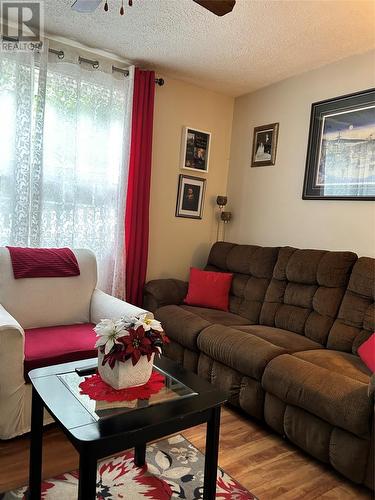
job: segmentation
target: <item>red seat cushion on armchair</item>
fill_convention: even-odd
[[[97,356],[97,349],[94,347],[96,339],[96,335],[93,329],[95,325],[90,323],[86,324],[80,324],[38,328],[30,329],[25,329],[25,351],[24,368],[25,380],[30,370],[47,366],[89,358]]]

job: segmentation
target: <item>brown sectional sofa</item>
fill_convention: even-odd
[[[153,311],[164,327],[171,341],[167,348],[166,354],[228,392],[230,402],[252,416],[265,421],[269,426],[318,459],[329,464],[351,480],[373,488],[374,452],[374,377],[358,356],[357,349],[375,330],[375,259],[360,257],[351,252],[333,252],[318,250],[302,250],[289,247],[271,248],[220,242],[212,246],[206,269],[234,273],[230,297],[230,312],[184,305],[183,300],[187,292],[187,282],[171,279],[150,281],[145,288],[145,308]]]

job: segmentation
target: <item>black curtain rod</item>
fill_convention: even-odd
[[[79,56],[78,59],[79,64],[84,63],[90,64],[94,69],[98,69],[100,64],[98,60],[93,60],[89,59]],[[126,78],[129,74],[129,70],[112,65],[112,72],[122,73]],[[64,51],[55,49],[49,48],[48,51],[53,54],[57,55],[60,60],[64,59],[65,55]],[[15,42],[19,42],[18,38],[2,36],[3,41]],[[160,86],[163,86],[165,82],[163,78],[156,78],[155,83]]]

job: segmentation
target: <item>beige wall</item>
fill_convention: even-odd
[[[156,90],[154,125],[153,158],[151,188],[149,256],[147,278],[172,277],[187,278],[190,265],[200,266],[204,264],[210,247],[216,236],[215,202],[217,194],[226,194],[230,142],[234,99],[230,97],[216,93],[176,80],[166,78],[166,84]],[[182,129],[185,125],[212,132],[209,172],[205,174],[196,174],[192,171],[180,169],[180,150]],[[178,177],[182,173],[207,178],[203,220],[197,220],[175,217]]]
[[[356,201],[320,201],[302,200],[301,195],[304,176],[311,103],[375,86],[375,51],[361,55],[355,56],[284,81],[236,99],[234,113],[230,165],[228,181],[228,195],[234,218],[227,232],[230,241],[263,245],[290,245],[304,248],[341,249],[352,250],[361,255],[375,256],[375,213],[374,202]],[[280,123],[277,157],[275,167],[250,168],[253,127],[275,122]]]

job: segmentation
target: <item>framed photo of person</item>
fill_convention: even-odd
[[[181,217],[198,219],[202,219],[203,208],[205,187],[206,179],[180,174],[179,177],[178,190],[175,217]]]
[[[303,191],[302,198],[308,200],[324,199],[329,200],[375,200],[375,89],[368,90],[330,99],[312,104],[308,147]]]
[[[206,131],[199,130],[191,127],[184,127],[182,135],[181,162],[181,168],[203,172],[208,172],[211,138],[211,133]]]
[[[252,155],[251,167],[270,166],[275,164],[278,135],[279,123],[274,123],[269,125],[259,126],[254,128]]]

